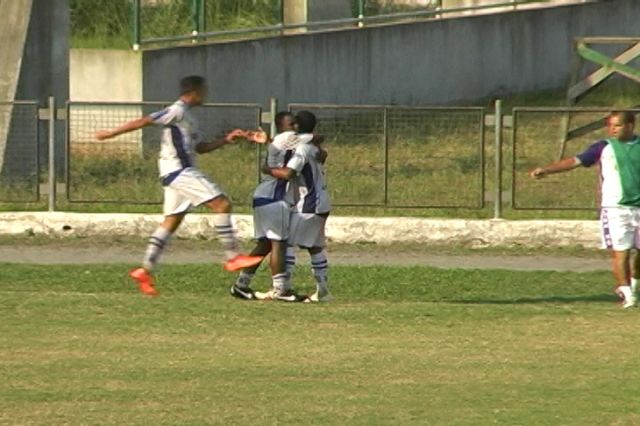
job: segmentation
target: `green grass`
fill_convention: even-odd
[[[147,300],[136,293],[124,275],[126,265],[46,266],[1,264],[0,280],[0,424],[130,424],[217,424],[224,425],[303,424],[372,425],[393,424],[468,425],[490,424],[519,425],[628,425],[640,423],[640,411],[634,399],[640,377],[637,367],[637,312],[617,309],[607,273],[576,273],[441,270],[426,268],[370,267],[336,267],[331,271],[336,302],[320,306],[237,302],[225,293],[232,278],[213,266],[164,266],[159,276],[160,298]],[[309,290],[312,282],[301,267],[296,278],[301,289]],[[255,282],[257,289],[267,286],[267,275],[261,274]]]

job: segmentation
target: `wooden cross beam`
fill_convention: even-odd
[[[582,96],[614,74],[619,74],[640,84],[640,70],[627,65],[632,61],[640,56],[640,38],[636,37],[587,37],[576,40],[575,49],[577,56],[571,76],[571,80],[566,97],[566,106],[574,106]],[[561,125],[561,130],[559,158],[565,157],[566,143],[570,140],[602,128],[605,124],[604,117],[574,129],[570,129],[571,116],[568,112],[563,118]],[[631,45],[628,49],[614,58],[608,56],[589,47],[588,44],[624,44]],[[578,76],[583,60],[595,63],[601,67],[578,82]]]

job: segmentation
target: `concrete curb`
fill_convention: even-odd
[[[581,246],[587,248],[596,248],[600,246],[599,221],[555,220],[525,220],[521,221],[493,220],[435,219],[389,217],[379,218],[330,216],[327,225],[327,235],[330,241],[342,243],[400,243],[464,244],[476,247],[511,246],[540,247]],[[66,236],[115,235],[148,236],[162,219],[162,215],[134,214],[96,214],[53,212],[0,212],[0,235],[33,235]],[[178,233],[179,238],[212,238],[216,235],[211,214],[192,214],[187,216]],[[253,235],[252,217],[248,215],[234,215],[234,221],[238,236],[242,239],[251,239]]]

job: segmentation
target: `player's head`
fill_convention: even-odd
[[[285,131],[290,131],[294,130],[294,126],[295,122],[294,115],[290,112],[286,111],[282,111],[277,113],[275,117],[275,122],[278,134]]]
[[[295,122],[297,127],[297,131],[300,133],[311,133],[314,131],[316,124],[316,118],[314,114],[308,111],[301,111],[296,114],[295,118]]]
[[[207,89],[205,79],[201,76],[193,75],[182,78],[180,82],[180,90],[181,98],[191,105],[201,105],[206,97]]]
[[[628,140],[633,137],[635,122],[635,113],[628,111],[612,111],[607,120],[607,130],[609,135],[620,140]]]

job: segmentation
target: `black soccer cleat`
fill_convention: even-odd
[[[254,291],[250,288],[249,287],[245,288],[238,287],[238,286],[234,284],[230,289],[230,294],[234,297],[244,300],[255,300],[256,298]]]

